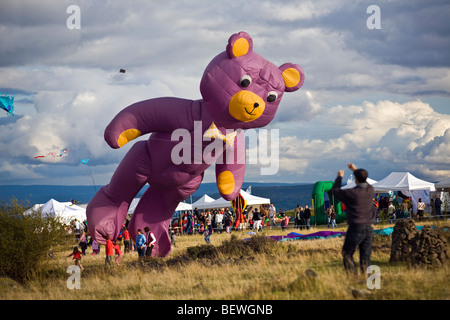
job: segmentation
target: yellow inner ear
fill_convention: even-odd
[[[121,147],[130,141],[140,136],[141,134],[141,132],[137,129],[129,129],[124,131],[119,135],[118,142],[119,147]]]
[[[294,68],[288,68],[282,72],[282,74],[284,81],[286,87],[295,87],[299,82],[300,84],[301,76],[299,72],[299,71]]]
[[[246,38],[240,38],[234,42],[232,50],[233,51],[233,55],[236,57],[242,56],[247,54],[249,50],[249,44]]]

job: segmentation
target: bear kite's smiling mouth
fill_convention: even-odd
[[[245,106],[244,108],[245,112],[250,115],[254,116],[256,114],[253,114],[253,111],[260,106],[259,105],[259,104],[255,102],[253,106],[253,108],[250,113],[246,108]]]
[[[244,107],[245,112],[248,114],[253,116],[254,115],[256,114],[253,114],[253,112],[255,109],[254,107],[253,110],[251,112],[247,112],[249,111]]]
[[[240,121],[247,122],[255,120],[264,112],[265,106],[265,102],[257,95],[250,91],[242,90],[234,94],[229,103],[229,112],[232,117]]]

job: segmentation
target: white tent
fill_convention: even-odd
[[[86,220],[86,209],[79,206],[75,205],[70,202],[59,202],[53,199],[51,199],[44,204],[37,204],[25,212],[25,214],[42,210],[42,217],[54,217],[58,218],[62,223],[68,223],[75,218],[81,222]]]
[[[133,214],[139,202],[140,198],[134,198],[131,203],[128,210],[128,214]],[[184,202],[180,202],[175,211],[186,210],[192,210],[192,205]]]
[[[240,193],[244,198],[247,202],[247,206],[251,205],[270,204],[270,199],[266,198],[264,198],[249,194],[241,189]],[[231,202],[221,197],[221,198],[214,201],[206,205],[204,209],[219,208],[221,208],[231,206]]]
[[[193,206],[192,205],[185,202],[180,202],[177,207],[175,211],[193,210]]]
[[[207,206],[212,202],[216,200],[214,199],[209,196],[205,194],[204,196],[203,196],[199,199],[193,203],[192,204],[192,208],[195,209],[195,208],[202,209],[207,208]]]
[[[430,191],[435,191],[435,187],[434,183],[428,182],[417,178],[408,172],[393,172],[387,176],[373,185],[375,192],[379,192],[400,191],[406,195],[411,197],[414,212],[418,211],[417,210],[417,203],[419,198],[422,198],[424,203],[427,205],[425,211],[428,212],[430,207],[429,205],[430,201],[429,196]]]
[[[446,179],[441,181],[435,184],[435,187],[441,189],[450,188],[450,178],[448,178]]]
[[[347,185],[344,186],[340,189],[350,189],[355,187],[356,185],[355,181],[353,180],[349,182],[348,181]],[[366,182],[371,185],[372,185],[378,181],[368,178],[367,178]]]
[[[426,190],[431,191],[435,191],[435,187],[434,183],[428,182],[417,178],[408,172],[393,172],[383,179],[373,184],[372,185],[376,192],[402,191]]]

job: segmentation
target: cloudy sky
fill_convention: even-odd
[[[350,162],[367,169],[372,179],[380,180],[393,171],[408,171],[421,179],[439,181],[450,176],[450,26],[450,5],[449,1],[337,1],[333,0],[317,1],[227,1],[69,0],[12,1],[0,0],[0,93],[15,94],[15,117],[0,110],[0,184],[33,184],[88,185],[92,183],[91,172],[97,185],[106,184],[131,144],[117,150],[110,149],[102,137],[105,127],[120,110],[137,101],[164,96],[201,99],[199,84],[204,69],[211,59],[225,49],[229,36],[240,31],[247,31],[253,38],[254,50],[277,65],[289,62],[300,64],[305,72],[305,84],[298,92],[284,94],[276,117],[266,129],[278,133],[278,138],[268,142],[271,155],[276,155],[276,174],[261,174],[261,167],[272,165],[263,159],[247,166],[246,181],[303,183],[334,179],[336,172]],[[380,9],[380,29],[368,29],[367,21],[374,21],[366,9],[375,3]],[[80,29],[67,28],[73,21],[66,8],[76,4],[80,9]],[[63,148],[68,148],[69,156],[62,158],[33,158],[53,151],[56,155]],[[204,181],[213,182],[215,172],[210,167]],[[79,163],[84,158],[90,158],[88,166]],[[126,69],[125,75],[118,72],[120,68]]]

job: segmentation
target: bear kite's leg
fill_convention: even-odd
[[[94,239],[100,243],[105,243],[104,237],[107,235],[113,240],[117,237],[124,222],[131,202],[136,195],[146,183],[150,175],[151,169],[150,159],[148,155],[147,142],[141,141],[134,144],[123,159],[113,175],[109,184],[102,187],[88,204],[86,212],[89,231]]]
[[[145,236],[144,228],[148,226],[155,236],[156,242],[152,252],[152,256],[166,257],[171,251],[171,241],[168,233],[171,219],[179,202],[186,198],[197,190],[203,178],[202,174],[191,179],[188,183],[181,187],[171,189],[163,188],[159,188],[155,185],[148,188],[138,203],[128,227],[131,236],[134,240],[137,234],[137,230],[141,229]]]

